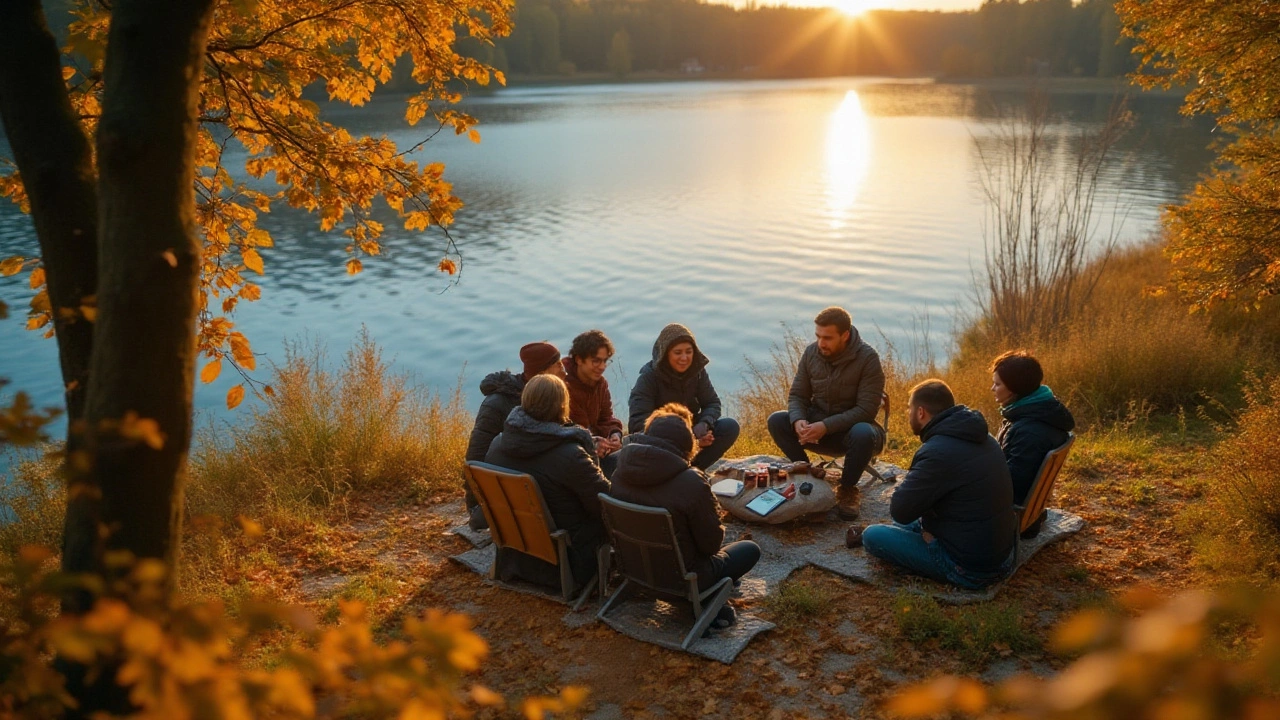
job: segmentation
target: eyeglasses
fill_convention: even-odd
[[[611,358],[602,358],[598,356],[593,356],[588,358],[587,357],[587,362],[591,364],[591,365],[603,367],[608,365],[611,361]]]

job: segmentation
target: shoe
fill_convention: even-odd
[[[1033,524],[1020,534],[1020,539],[1027,540],[1037,537],[1041,530],[1043,525],[1047,518],[1047,510],[1043,510],[1037,519]]]
[[[851,549],[863,546],[862,540],[863,526],[859,524],[849,526],[847,530],[845,540],[847,548]]]
[[[489,528],[487,521],[480,506],[476,505],[469,509],[469,514],[468,527],[474,531],[481,531]]]
[[[841,484],[837,491],[837,513],[840,518],[846,520],[858,519],[860,512],[860,493],[858,488],[852,484],[845,485]]]
[[[733,607],[726,604],[720,608],[716,617],[704,632],[701,637],[705,639],[712,637],[712,630],[723,630],[736,624],[736,612]]]

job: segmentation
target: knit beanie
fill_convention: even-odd
[[[526,381],[544,371],[560,360],[560,353],[554,345],[546,342],[535,342],[525,345],[520,349],[519,356],[523,364],[523,374]]]
[[[652,419],[649,424],[645,433],[651,437],[657,438],[669,443],[678,449],[686,459],[691,456],[694,445],[694,437],[688,424],[681,417],[674,415],[664,415]]]

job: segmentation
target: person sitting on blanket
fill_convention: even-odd
[[[985,419],[980,412],[955,403],[951,389],[941,380],[928,380],[913,387],[907,409],[910,428],[924,442],[914,455],[909,471],[892,496],[889,512],[895,524],[873,525],[862,531],[862,545],[871,555],[902,566],[914,573],[976,591],[1005,578],[1013,568],[1016,524],[1013,512],[1012,483],[999,443],[988,433]]]
[[[1025,350],[1016,350],[1001,354],[991,363],[992,381],[991,391],[999,405],[1003,421],[997,433],[997,439],[1004,452],[1012,480],[1015,505],[1024,505],[1031,487],[1047,454],[1067,442],[1075,423],[1071,413],[1043,382],[1044,374],[1040,363]],[[1022,535],[1025,540],[1038,536],[1048,511],[1042,511],[1039,517]]]
[[[573,339],[569,356],[562,361],[570,394],[570,416],[573,422],[589,430],[595,439],[596,453],[605,477],[611,477],[617,462],[616,452],[622,447],[623,422],[613,415],[612,399],[604,373],[614,353],[614,345],[602,331],[593,329],[581,333]]]
[[[838,307],[828,307],[814,317],[816,341],[803,350],[788,396],[788,409],[772,413],[767,421],[768,432],[785,456],[793,462],[808,462],[807,448],[815,448],[824,454],[845,456],[837,494],[837,512],[842,519],[854,519],[859,515],[860,499],[857,484],[873,457],[883,449],[886,431],[876,422],[876,414],[881,404],[885,381],[880,359],[876,351],[860,338],[847,311]]]
[[[722,547],[725,531],[720,521],[719,508],[702,471],[691,465],[697,446],[692,429],[692,415],[682,404],[669,403],[654,411],[645,422],[642,433],[633,433],[621,450],[609,494],[620,500],[646,506],[664,508],[670,513],[681,554],[687,566],[698,575],[699,589],[705,591],[727,576],[735,583],[756,565],[761,556],[760,548],[752,541],[738,541]],[[711,626],[721,628],[734,624],[735,617],[733,609],[726,605]]]
[[[532,476],[537,483],[556,527],[568,532],[571,544],[568,550],[569,564],[575,581],[580,584],[590,581],[596,571],[596,553],[606,536],[598,493],[609,491],[610,485],[601,473],[595,451],[595,443],[587,430],[569,422],[569,393],[564,381],[555,375],[537,375],[527,382],[522,393],[520,406],[513,409],[505,421],[503,430],[493,441],[485,457],[486,463]],[[496,577],[501,580],[521,579],[560,590],[560,579],[556,567],[540,559],[514,551],[500,551],[495,563]]]
[[[502,431],[504,423],[511,411],[520,404],[523,388],[529,379],[540,374],[554,374],[563,378],[564,373],[559,350],[552,344],[545,342],[534,342],[522,346],[518,354],[523,366],[523,372],[519,375],[506,370],[494,372],[485,376],[479,386],[484,398],[477,413],[465,455],[466,461],[483,461],[492,441]],[[488,525],[468,485],[464,485],[464,502],[469,515],[468,524],[473,530],[485,530]]]
[[[641,432],[646,421],[657,408],[665,404],[675,402],[687,408],[694,418],[693,430],[699,449],[692,462],[695,467],[705,470],[726,454],[739,435],[740,427],[735,419],[722,416],[722,404],[706,369],[710,361],[698,347],[692,332],[684,325],[672,323],[664,327],[654,343],[651,361],[640,368],[638,378],[630,393],[628,430],[632,433]]]

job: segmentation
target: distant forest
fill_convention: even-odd
[[[515,76],[568,75],[578,72],[625,74],[646,71],[752,75],[767,77],[805,77],[851,75],[994,77],[1027,75],[1105,77],[1122,75],[1133,69],[1128,39],[1122,39],[1112,0],[988,0],[975,12],[874,11],[854,20],[833,10],[751,5],[741,8],[693,0],[517,0],[514,33],[491,47],[463,39],[465,51]]]

